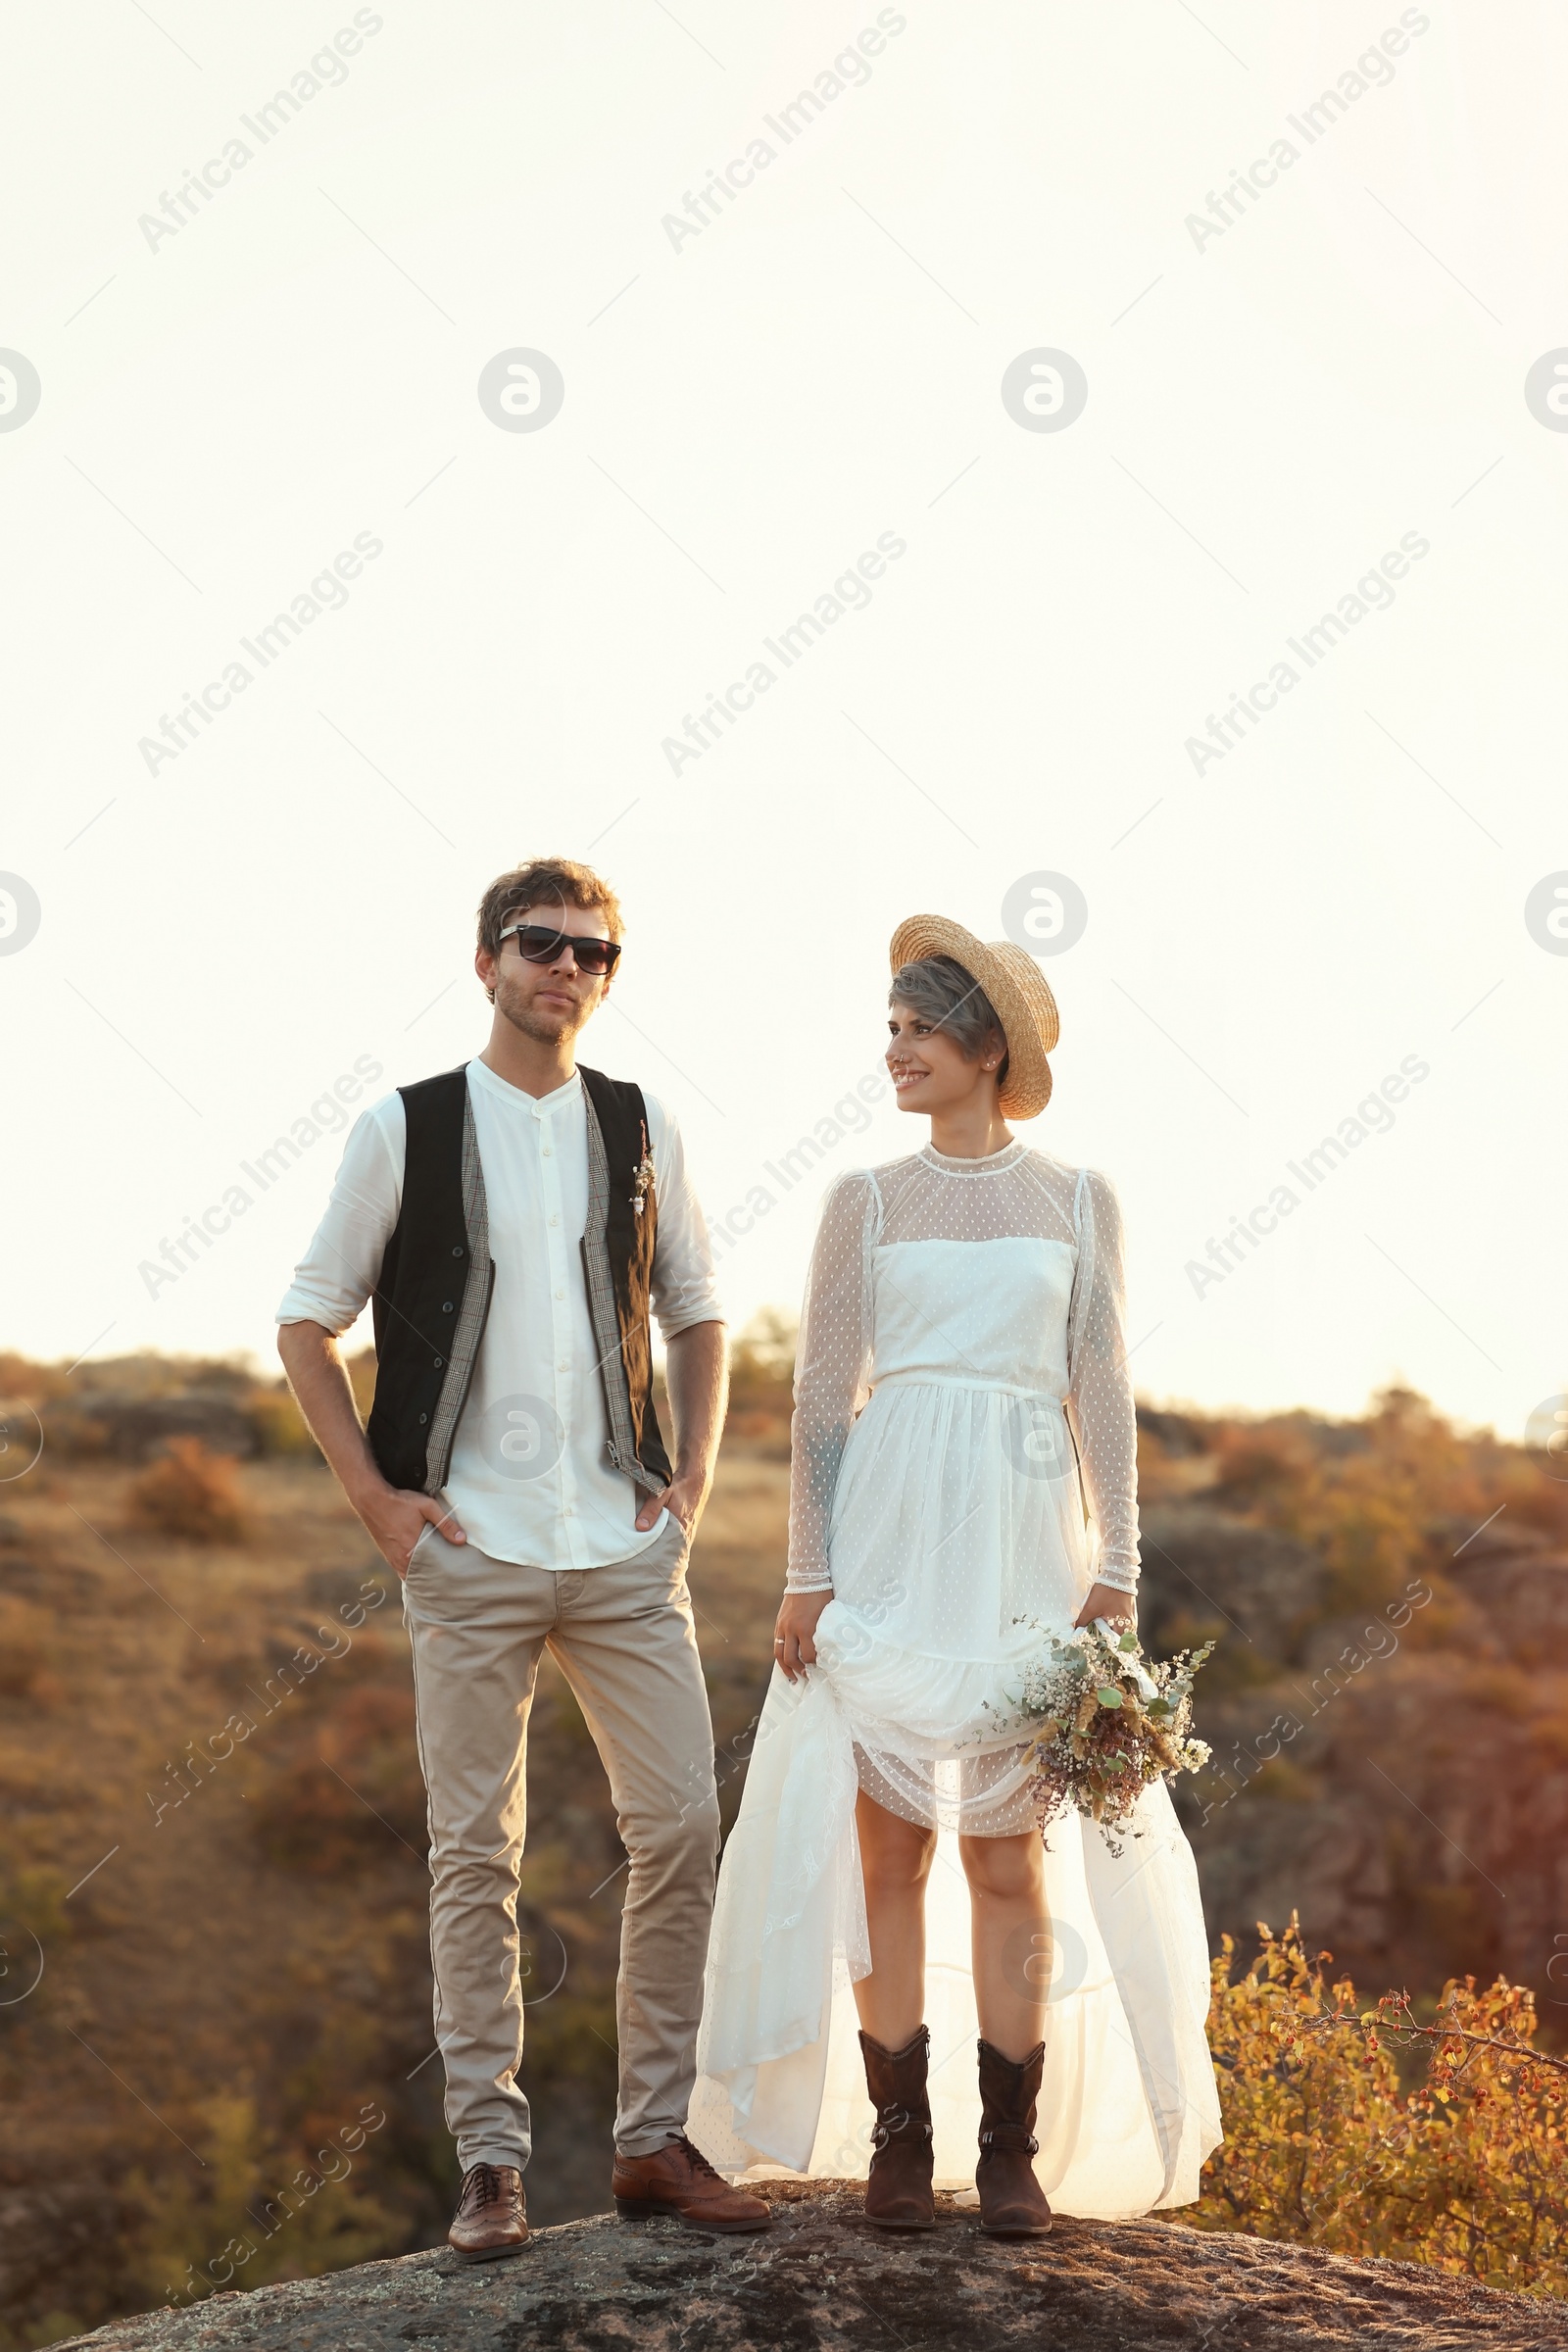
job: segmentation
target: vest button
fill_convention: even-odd
[[[433,1368],[440,1370],[443,1367],[445,1359],[440,1356],[433,1358]]]
[[[454,1311],[454,1302],[449,1301],[444,1302],[442,1311],[445,1313],[450,1313]]]
[[[423,1426],[427,1424],[428,1419],[428,1415],[424,1413],[420,1413],[418,1417],[418,1425]]]
[[[454,1247],[452,1253],[455,1258],[461,1259],[466,1254],[462,1247]]]

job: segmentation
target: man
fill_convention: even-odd
[[[688,1181],[674,1119],[636,1086],[574,1064],[576,1036],[608,994],[620,952],[622,921],[613,892],[584,865],[547,858],[501,875],[480,903],[475,968],[494,1008],[489,1040],[478,1059],[378,1102],[352,1129],[326,1215],[279,1309],[279,1352],[302,1410],[355,1510],[403,1582],[430,1826],[435,2023],[464,2184],[449,2242],[469,2262],[514,2254],[528,2239],[521,2177],[531,2150],[529,2103],[515,2082],[523,2033],[515,1906],[524,1832],[526,1728],[541,1649],[548,1645],[578,1699],[608,1772],[629,1859],[617,1997],[620,2073],[612,2190],[622,2215],[669,2213],[709,2230],[766,2228],[767,2206],[728,2186],[684,2136],[718,1843],[711,1729],[684,1577],[690,1540],[710,1488],[726,1392],[724,1336],[704,1223]],[[337,1340],[372,1298],[378,1372],[368,1431],[362,1431]],[[676,1461],[666,1455],[652,1396],[651,1305],[665,1343]]]

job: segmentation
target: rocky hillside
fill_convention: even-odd
[[[1048,2239],[1012,2245],[989,2240],[945,2197],[931,2236],[891,2237],[865,2225],[858,2191],[822,2183],[774,2185],[775,2227],[742,2240],[600,2217],[541,2231],[518,2258],[463,2268],[443,2252],[422,2253],[312,2280],[219,2296],[188,2312],[161,2312],[70,2340],[105,2352],[399,2352],[411,2342],[451,2346],[454,2352],[517,2352],[534,2345],[583,2352],[634,2344],[643,2352],[969,2352],[1004,2346],[1058,2352],[1277,2352],[1310,2346],[1331,2352],[1523,2352],[1567,2341],[1559,2308],[1497,2293],[1399,2263],[1363,2263],[1152,2222],[1112,2226],[1061,2220]]]
[[[1301,1414],[1243,1425],[1145,1410],[1140,1450],[1146,1554],[1141,1616],[1147,1641],[1160,1651],[1212,1636],[1217,1649],[1199,1686],[1200,1729],[1215,1749],[1210,1773],[1177,1792],[1199,1862],[1209,1927],[1248,1939],[1258,1919],[1280,1927],[1298,1907],[1305,1933],[1363,1985],[1434,1993],[1448,1975],[1506,1976],[1535,1989],[1548,2033],[1568,2015],[1568,1484],[1546,1475],[1544,1457],[1455,1434],[1417,1397],[1392,1391],[1363,1422],[1330,1425]]]

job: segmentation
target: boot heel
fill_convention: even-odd
[[[668,2209],[650,2201],[617,2196],[614,2201],[619,2219],[627,2220],[649,2220],[658,2218]]]

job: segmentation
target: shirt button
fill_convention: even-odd
[[[550,1225],[553,1227],[559,1226],[561,1220],[558,1214],[552,1214],[549,1220]]]
[[[565,1293],[564,1289],[558,1288],[555,1293],[556,1299],[564,1299]]]
[[[558,1370],[564,1372],[569,1370],[569,1359],[561,1359],[558,1363]]]
[[[547,1157],[552,1156],[552,1151],[550,1146],[546,1145],[542,1148],[542,1156]]]

